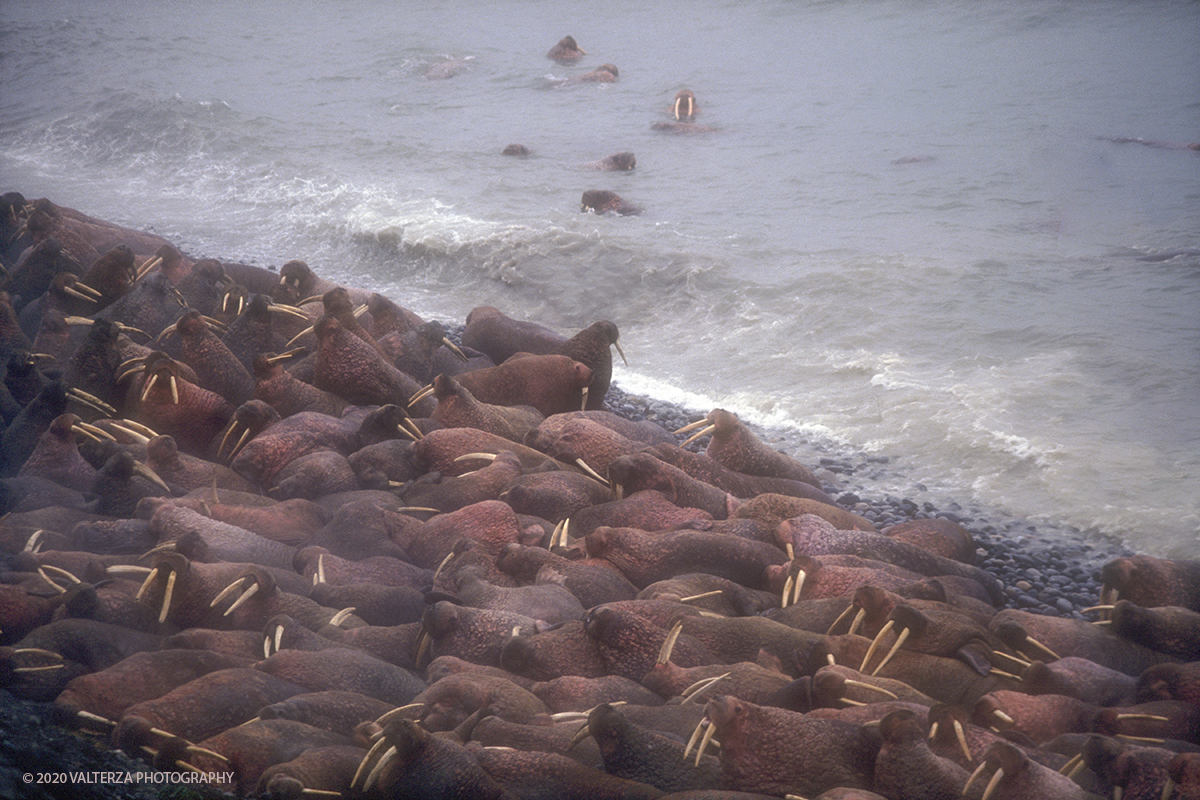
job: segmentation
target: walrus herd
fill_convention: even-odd
[[[11,697],[54,704],[60,725],[91,734],[157,770],[220,773],[237,796],[451,798],[974,798],[1200,798],[1200,563],[1134,556],[1108,562],[1092,621],[1005,608],[1004,586],[977,565],[971,532],[947,518],[917,519],[883,529],[833,499],[833,488],[720,408],[681,432],[614,414],[606,407],[618,327],[602,320],[569,337],[486,306],[473,310],[458,335],[378,294],[325,280],[300,260],[273,270],[185,255],[168,241],[13,192],[0,196],[0,342],[2,361],[0,678]]]

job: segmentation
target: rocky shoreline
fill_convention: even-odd
[[[1035,613],[1084,619],[1083,610],[1097,604],[1101,586],[1100,569],[1109,560],[1132,553],[1117,542],[1093,538],[1075,529],[1030,522],[972,505],[968,509],[951,500],[946,508],[893,495],[879,488],[887,473],[887,457],[853,452],[833,452],[820,445],[812,446],[812,463],[828,494],[844,506],[874,523],[878,529],[916,519],[944,518],[961,524],[970,531],[977,545],[977,564],[1003,582],[1010,606]],[[673,404],[625,393],[616,385],[610,388],[608,408],[630,419],[648,419],[674,431],[702,416],[706,412],[681,408]],[[769,431],[754,429],[766,442],[772,439]]]

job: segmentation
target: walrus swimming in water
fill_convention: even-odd
[[[636,159],[633,152],[623,151],[611,154],[599,160],[588,162],[582,166],[586,168],[601,171],[628,171],[634,169],[636,165]]]
[[[573,37],[568,35],[563,38],[553,47],[546,53],[547,57],[561,63],[572,63],[576,61],[586,54],[578,45],[576,41]]]
[[[614,192],[607,190],[588,190],[583,193],[581,200],[581,212],[591,211],[598,214],[613,212],[619,215],[638,215],[642,213],[642,209],[624,200]]]

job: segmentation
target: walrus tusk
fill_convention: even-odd
[[[411,418],[405,417],[401,424],[403,424],[408,431],[410,431],[416,441],[423,439],[424,435]]]
[[[679,602],[684,603],[692,602],[710,597],[722,595],[724,591],[719,589],[703,593],[680,598]]]
[[[72,430],[78,433],[82,433],[95,441],[100,442],[105,440],[115,442],[116,438],[110,433],[92,424],[81,421],[72,426]]]
[[[787,608],[792,591],[794,576],[788,573],[781,595],[781,608]]]
[[[299,347],[276,354],[272,354],[266,357],[267,364],[274,364],[297,356],[307,351],[306,347]]]
[[[424,399],[434,392],[432,384],[430,384],[415,392],[409,399],[406,407],[410,408],[418,402]]]
[[[45,537],[45,531],[42,529],[37,529],[29,537],[23,549],[23,552],[32,552],[36,553],[41,545],[42,541]]]
[[[698,432],[680,444],[680,448],[685,447],[698,439],[703,437],[715,431],[717,426],[713,425],[709,425]]]
[[[1020,667],[1025,668],[1031,666],[1031,662],[998,650],[991,650],[992,655],[1004,658],[1019,665]]]
[[[225,764],[229,764],[230,760],[220,753],[207,748],[202,747],[195,745],[188,745],[185,749],[188,754],[198,754],[205,755],[218,760]]]
[[[680,695],[683,699],[680,705],[686,705],[694,701],[702,692],[711,687],[720,681],[730,676],[731,672],[727,672],[719,676],[700,680],[685,689]]]
[[[213,608],[222,601],[236,592],[241,589],[245,582],[249,579],[247,575],[236,579],[221,590],[210,602],[209,608]]]
[[[120,421],[113,421],[109,426],[122,433],[140,444],[146,444],[154,437],[147,436],[131,427],[127,427]]]
[[[1003,722],[1010,725],[1015,724],[1013,718],[1005,712],[999,709],[994,709],[991,714]]]
[[[310,326],[301,331],[285,344],[284,348],[287,349],[291,347],[296,341],[305,335],[314,331],[314,327],[310,325]]]
[[[228,325],[221,321],[212,317],[205,315],[201,315],[201,318],[207,325],[223,335],[228,333],[229,329]]]
[[[898,636],[896,641],[879,665],[872,671],[871,675],[874,676],[889,662],[910,634],[911,628],[903,628]]]
[[[659,652],[656,664],[666,664],[669,660],[674,647],[682,630],[682,621],[677,621],[668,634]]]
[[[155,338],[155,342],[161,342],[164,338],[177,332],[177,323],[173,323],[165,328]]]
[[[682,759],[686,760],[693,747],[697,742],[701,735],[703,729],[712,724],[705,716],[696,725],[690,738],[685,747]]]
[[[1116,734],[1116,737],[1127,741],[1140,742],[1155,745],[1161,745],[1165,743],[1165,739],[1154,737],[1144,737],[1125,734]]]
[[[448,337],[443,337],[442,344],[452,351],[459,359],[465,363],[468,359],[458,346],[453,343]]]
[[[1070,777],[1069,775],[1082,765],[1083,756],[1081,751],[1070,759],[1058,770],[1060,774]]]
[[[268,312],[275,313],[279,313],[308,321],[309,317],[297,308],[286,304],[272,303],[267,306]],[[240,312],[240,304],[239,306],[239,314]]]
[[[172,569],[168,573],[162,608],[158,620],[160,624],[165,622],[168,614],[171,602],[177,574],[176,570]]]
[[[700,762],[709,743],[713,741],[716,729],[715,724],[710,724],[706,730],[698,746],[694,762],[695,767],[699,767]]]
[[[626,366],[628,366],[628,362],[624,353],[619,343],[614,340],[613,344]]]
[[[334,627],[338,627],[356,611],[356,607],[348,607],[338,611],[338,612],[331,617],[328,624]]]
[[[96,396],[75,387],[70,387],[67,391],[68,397],[86,405],[88,405],[110,416],[116,415],[116,409]]]
[[[394,744],[385,751],[367,777],[363,785],[363,791],[367,792],[372,786],[382,772],[384,767],[397,755],[397,748]],[[380,740],[386,742],[386,738]]]
[[[806,570],[800,569],[797,574],[793,590],[792,600],[791,601],[792,605],[798,603],[803,586],[806,579]]]
[[[39,567],[39,572],[43,569],[65,578],[73,584],[83,583],[79,578],[69,571],[50,564],[45,564]]]
[[[456,462],[472,459],[480,459],[489,461],[493,461],[497,458],[497,454],[485,452],[473,452],[471,453],[463,454],[453,459]]]
[[[599,474],[593,469],[581,458],[576,458],[575,461],[576,465],[586,474],[606,486],[611,486],[610,482]]]
[[[105,569],[106,575],[120,575],[124,574],[135,575],[147,575],[151,570],[150,568],[133,565],[125,565],[117,564],[108,566]]]
[[[1118,714],[1115,718],[1116,721],[1136,720],[1143,721],[1168,722],[1170,719],[1164,716],[1148,714],[1132,713],[1134,714]]]
[[[971,774],[964,785],[962,791],[961,796],[966,797],[970,788],[976,779],[976,778],[980,776],[986,767],[987,763],[985,760],[979,764]]]
[[[587,411],[588,391],[588,387],[584,386],[581,390],[582,401],[581,402],[581,411]]]
[[[860,607],[852,623],[848,632],[851,635],[856,633],[865,617],[866,613],[865,608]]]
[[[152,270],[163,262],[163,257],[156,255],[154,257],[150,258],[143,262],[136,272],[136,276],[139,280]]]
[[[76,714],[77,719],[106,726],[111,729],[116,727],[116,722],[84,710],[78,710]]]
[[[965,733],[961,722],[955,718],[953,725],[955,731],[956,737],[962,751],[968,762],[972,760],[972,755],[965,737]]]
[[[154,472],[151,468],[140,462],[135,461],[132,468],[134,472],[151,481],[169,493],[172,491],[163,479]]]
[[[261,585],[255,581],[251,586],[246,589],[229,607],[222,616],[227,617],[248,600],[259,590]]]
[[[324,568],[323,554],[319,554],[318,559],[316,572],[314,576],[316,579],[313,585],[326,583]]]
[[[873,685],[868,683],[850,679],[844,681],[844,685],[852,686],[867,690],[873,691],[884,695],[894,700],[898,699],[897,695],[885,688]]]
[[[454,553],[452,550],[444,557],[435,570],[433,577],[431,578],[431,582],[436,580],[444,566],[454,557]]]
[[[1048,647],[1032,637],[1026,636],[1025,644],[1029,645],[1049,656],[1051,659],[1056,661],[1062,659],[1059,655]]]
[[[158,379],[158,373],[152,373],[147,380],[140,397],[140,401],[144,403],[156,384]]]
[[[882,639],[894,626],[894,621],[889,619],[873,640],[858,670],[860,672],[865,672],[866,667]]]
[[[63,286],[62,289],[65,293],[84,301],[93,304],[97,302],[97,298],[92,297],[80,291],[73,286]],[[76,285],[80,285],[77,281]]]
[[[60,654],[47,650],[39,648],[17,648],[12,651],[11,655],[23,655],[27,654],[40,656],[55,659],[57,663],[62,664],[63,658]]]
[[[589,723],[585,720],[579,729],[575,733],[570,741],[566,751],[568,753],[589,735],[591,735]]]
[[[43,567],[38,567],[37,572],[58,594],[66,594],[67,589],[61,586],[51,579],[45,572]]]
[[[238,440],[230,452],[229,458],[231,462],[246,443],[250,437],[251,431],[249,427],[246,427],[243,431]]]
[[[412,703],[400,707],[394,708],[386,712],[374,721],[376,725],[383,726],[392,720],[408,712],[416,710],[423,710],[425,703]]]
[[[300,794],[304,796],[329,797],[341,797],[343,793],[330,790],[323,790],[312,788],[304,787],[300,789]]]
[[[232,420],[224,434],[220,442],[215,456],[220,459],[224,450],[229,437],[238,424],[236,420]]]
[[[836,628],[854,609],[854,604],[850,603],[844,611],[836,618],[827,631],[826,636],[833,635],[833,632]]]
[[[690,423],[672,432],[677,435],[691,431],[709,424],[707,418],[703,418],[703,419]]]
[[[159,571],[159,567],[153,567],[141,585],[138,591],[135,595],[135,601],[140,601],[148,590],[153,581],[157,578]]]
[[[1002,767],[996,770],[986,787],[981,797],[981,800],[989,800],[995,789],[1004,776],[1004,771]]]
[[[419,667],[423,657],[429,649],[431,639],[428,633],[423,630],[420,635],[416,656],[414,660],[414,665]]]
[[[87,296],[98,300],[103,296],[102,292],[89,285],[78,280],[77,280],[72,283],[73,288]]]
[[[179,402],[179,395],[177,381],[174,375],[170,373],[169,378],[169,384],[171,389],[172,403],[177,405]]]
[[[367,765],[386,740],[381,737],[367,752],[364,756],[351,782],[351,789],[356,785]]]

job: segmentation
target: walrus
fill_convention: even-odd
[[[531,154],[531,150],[525,145],[517,143],[511,143],[502,150],[502,155],[511,156],[526,156]]]
[[[424,71],[423,77],[429,80],[445,80],[456,76],[466,70],[469,62],[476,56],[466,56],[459,58],[448,58],[433,64]]]
[[[698,107],[696,101],[694,92],[690,89],[682,89],[676,93],[671,109],[674,119],[678,121],[690,121],[698,112]]]
[[[580,59],[586,52],[579,47],[576,41],[573,37],[568,35],[564,37],[553,47],[546,54],[547,58],[562,63],[572,63]]]
[[[155,746],[163,741],[163,732],[198,742],[252,719],[261,707],[303,692],[303,688],[291,682],[245,667],[230,667],[209,672],[180,685],[159,697],[129,706],[112,732],[112,742],[127,753],[137,755],[142,745]]]
[[[468,390],[479,402],[504,406],[529,405],[545,416],[583,408],[595,373],[592,368],[565,355],[518,355],[496,366],[460,374],[456,379],[459,385]],[[428,399],[429,391],[424,391],[417,396],[422,404],[428,404],[428,411],[420,416],[429,416],[437,405]]]
[[[638,215],[642,214],[642,208],[627,202],[614,192],[607,190],[593,190],[584,191],[581,200],[581,212],[591,211],[597,214],[612,212],[618,215]]]
[[[926,740],[926,732],[912,711],[896,710],[883,717],[879,730],[883,741],[876,759],[873,786],[886,796],[895,800],[958,800],[970,774],[962,767],[933,753]]]
[[[249,666],[249,659],[205,650],[163,649],[134,653],[106,669],[73,679],[55,699],[55,705],[71,716],[83,711],[116,722],[132,705],[160,697],[189,681],[214,671]]]
[[[616,708],[605,703],[590,712],[586,732],[598,743],[606,771],[618,777],[651,785],[667,793],[717,787],[719,764],[715,757],[703,756],[693,765],[680,742],[631,722]]]
[[[633,170],[636,166],[636,156],[631,152],[623,151],[611,154],[601,159],[585,163],[583,166],[588,169],[600,171],[628,171]]]
[[[721,746],[719,753],[721,782],[724,787],[775,794],[800,793],[809,796],[837,787],[870,789],[872,785],[878,746],[858,725],[831,720],[817,719],[798,713],[756,705],[721,694],[706,704],[706,715]]]
[[[585,82],[611,83],[617,81],[619,77],[619,70],[615,65],[606,63],[590,71],[567,79],[566,83]]]

